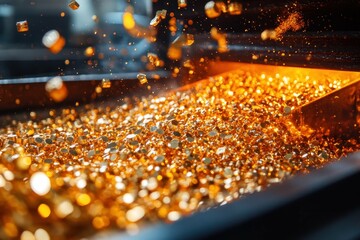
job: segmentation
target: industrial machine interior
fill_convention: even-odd
[[[261,0],[62,0],[0,0],[0,205],[0,239],[42,240],[83,239],[308,239],[360,239],[360,138],[360,24],[358,0],[281,0],[277,1]]]

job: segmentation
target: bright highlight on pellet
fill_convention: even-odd
[[[20,32],[27,32],[29,30],[28,23],[25,19],[24,21],[20,21],[16,23],[17,31]]]
[[[65,40],[60,34],[57,30],[50,30],[43,36],[42,41],[43,45],[45,45],[53,54],[57,54],[58,53],[62,50],[65,45]]]
[[[68,91],[66,86],[61,77],[58,76],[51,79],[46,83],[45,88],[50,97],[56,102],[60,102],[64,101],[67,97],[68,95]]]
[[[47,175],[45,173],[41,172],[37,172],[33,174],[30,179],[30,184],[31,188],[37,195],[41,196],[45,195],[49,192],[51,188],[51,184],[49,179]]]

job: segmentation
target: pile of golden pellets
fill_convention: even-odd
[[[81,238],[103,229],[118,229],[134,233],[145,223],[160,221],[171,222],[194,212],[230,202],[243,196],[263,189],[296,173],[306,173],[311,168],[317,168],[360,147],[354,139],[341,142],[325,138],[305,129],[300,132],[291,124],[289,116],[294,108],[347,84],[338,80],[322,79],[294,79],[288,76],[256,74],[238,70],[202,81],[178,91],[131,101],[114,108],[105,104],[78,109],[50,110],[48,118],[21,122],[16,120],[9,126],[0,128],[0,228],[0,239],[19,239],[24,240]]]

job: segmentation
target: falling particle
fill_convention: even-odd
[[[227,42],[226,38],[226,34],[222,33],[219,32],[217,28],[213,27],[210,31],[210,34],[213,39],[217,41],[218,45],[218,52],[220,53],[229,51],[228,50]]]
[[[166,18],[167,10],[164,9],[162,10],[157,11],[155,17],[151,20],[150,25],[151,26],[155,27],[156,26],[161,22],[161,20]]]
[[[169,21],[169,24],[168,29],[170,30],[171,34],[174,34],[174,36],[177,30],[177,21],[175,17],[171,17]]]
[[[93,15],[92,18],[92,19],[94,22],[98,22],[99,20],[98,16],[97,15]]]
[[[237,2],[232,2],[228,4],[227,8],[227,12],[231,15],[240,15],[242,12],[242,4]]]
[[[65,100],[66,99],[68,95],[68,91],[66,86],[63,81],[62,78],[57,76],[51,79],[46,83],[45,88],[49,95],[53,100],[57,102],[61,102]]]
[[[90,57],[95,55],[95,48],[90,46],[86,48],[84,52],[84,54],[86,57]]]
[[[51,188],[51,184],[50,180],[46,174],[42,172],[37,172],[33,174],[30,179],[30,184],[31,188],[36,194],[41,196],[45,195],[49,192]]]
[[[136,222],[140,220],[140,219],[144,217],[145,213],[145,212],[144,208],[140,206],[137,206],[131,209],[126,212],[126,219],[130,222]]]
[[[220,2],[211,1],[207,2],[204,8],[205,8],[205,13],[208,18],[215,18],[220,16],[222,12],[224,12],[226,11],[226,7],[225,3],[221,2]]]
[[[123,25],[128,34],[129,34],[133,37],[138,38],[144,38],[148,40],[149,42],[153,42],[156,41],[156,34],[157,32],[155,28],[151,27],[144,27],[136,23],[133,13],[133,9],[131,7],[127,7],[125,11],[122,18],[123,22]]]
[[[294,12],[289,15],[285,20],[281,21],[278,27],[277,27],[273,30],[264,30],[261,34],[261,39],[264,40],[270,39],[275,40],[281,40],[281,39],[284,34],[285,33],[290,30],[293,31],[297,31],[304,27],[306,25],[305,24],[300,13],[296,12]]]
[[[63,48],[65,44],[65,40],[60,34],[57,30],[51,30],[47,32],[46,32],[43,37],[42,40],[43,45],[44,45],[54,54],[56,54],[60,52]]]
[[[188,46],[192,45],[194,42],[194,35],[192,34],[187,34],[185,35],[186,39],[185,45]]]
[[[41,228],[40,228],[36,230],[34,234],[36,240],[50,240],[50,237],[47,231]]]
[[[130,12],[125,12],[123,16],[123,24],[125,28],[125,29],[129,30],[134,29],[136,24],[135,21],[135,20],[132,13]]]
[[[17,31],[20,32],[27,32],[29,30],[28,23],[25,19],[24,21],[20,21],[16,23]]]
[[[272,39],[270,40],[275,40],[277,39],[277,35],[275,30],[264,30],[261,34],[261,39],[263,40]]]
[[[101,86],[97,86],[95,89],[95,91],[98,95],[99,94],[102,92],[102,87]]]
[[[194,35],[192,34],[182,34],[174,40],[171,44],[168,50],[167,55],[170,59],[175,60],[177,60],[181,58],[182,56],[182,47],[185,46],[189,46],[193,44],[194,42]]]
[[[193,62],[192,64],[191,60],[185,60],[183,64],[184,67],[192,69],[194,68]]]
[[[111,87],[111,83],[110,79],[104,79],[106,78],[102,79],[101,86],[103,88],[110,88]]]
[[[162,67],[164,64],[164,62],[160,60],[158,56],[157,55],[152,53],[148,53],[147,56],[148,59],[151,64],[156,67]]]
[[[137,74],[137,79],[139,80],[140,84],[146,84],[148,81],[146,75],[142,73],[138,73],[140,74]]]
[[[65,12],[61,12],[60,15],[61,17],[65,17],[66,13]]]
[[[79,3],[74,0],[73,0],[67,5],[73,10],[77,10],[79,7],[80,6]]]
[[[187,5],[187,0],[178,0],[178,7],[181,8],[185,8]]]
[[[48,218],[50,216],[51,212],[51,211],[50,207],[46,204],[41,204],[37,207],[39,208],[37,209],[40,216],[44,218]]]

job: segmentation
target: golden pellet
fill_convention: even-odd
[[[148,53],[147,56],[148,59],[151,64],[156,67],[161,67],[165,64],[164,63],[156,54],[152,53]]]
[[[261,33],[261,39],[264,40],[270,39],[275,40],[277,39],[277,34],[275,30],[267,30],[269,29],[265,30]]]
[[[86,57],[90,57],[95,55],[95,48],[90,46],[86,48],[84,52],[84,54]]]
[[[45,88],[51,99],[52,99],[56,102],[60,102],[64,101],[67,97],[68,95],[68,91],[66,86],[61,77],[58,76],[51,79],[46,83]]]
[[[187,5],[187,0],[178,0],[178,7],[181,8],[185,8]]]
[[[206,16],[209,18],[215,18],[220,16],[223,11],[226,7],[225,3],[221,2],[220,2],[211,1],[207,2],[205,6],[204,5]]]
[[[182,54],[182,47],[185,46],[191,46],[194,42],[194,35],[192,34],[182,34],[176,38],[171,44],[168,50],[167,55],[170,59],[177,60],[181,58]]]
[[[238,2],[232,2],[228,4],[227,8],[227,12],[231,15],[240,15],[242,12],[242,4]]]
[[[58,54],[64,47],[66,42],[64,38],[60,34],[57,30],[49,30],[51,31],[46,32],[43,37],[42,40],[43,45],[47,47],[51,53],[52,52],[54,54]]]
[[[138,73],[140,74],[137,74],[137,79],[139,80],[140,84],[146,84],[148,81],[146,75],[142,73]]]
[[[217,28],[214,27],[210,29],[210,34],[213,39],[217,41],[218,45],[218,49],[217,49],[219,53],[227,52],[228,50],[227,42],[226,38],[226,34],[224,33],[220,33]]]
[[[102,79],[101,86],[103,88],[110,88],[111,87],[111,83],[110,79],[104,79],[106,78]]]
[[[16,23],[17,31],[20,32],[27,32],[29,30],[28,23],[25,19],[24,21],[20,21]]]
[[[77,10],[80,6],[78,2],[74,0],[70,0],[72,1],[67,5],[73,10]]]
[[[158,25],[161,21],[161,20],[166,18],[166,16],[167,10],[164,9],[162,10],[157,11],[155,16],[150,22],[150,26],[154,26],[154,27]]]

